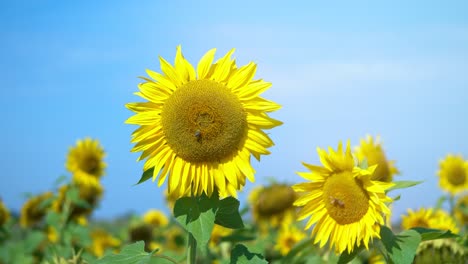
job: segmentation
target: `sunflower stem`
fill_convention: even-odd
[[[189,231],[188,234],[188,239],[187,258],[187,264],[194,264],[196,263],[196,259],[197,245],[196,241],[193,236]]]

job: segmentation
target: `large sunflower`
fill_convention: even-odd
[[[334,246],[337,253],[341,253],[347,249],[350,253],[355,246],[363,244],[367,249],[370,240],[374,237],[379,237],[380,225],[384,224],[384,215],[391,212],[385,203],[392,201],[384,192],[394,184],[371,180],[376,166],[372,166],[367,169],[356,167],[351,153],[349,140],[345,152],[340,141],[337,152],[330,148],[328,153],[322,149],[317,149],[323,167],[302,163],[312,172],[301,172],[297,174],[311,182],[297,184],[293,186],[294,191],[302,193],[295,203],[296,206],[303,206],[298,214],[298,219],[301,220],[311,216],[306,225],[306,230],[315,224],[312,233],[315,237],[314,243],[320,243],[321,248],[329,241],[330,247]]]
[[[458,156],[448,154],[445,159],[440,162],[440,170],[438,171],[439,181],[440,187],[445,190],[449,192],[453,195],[458,193],[464,191],[468,190],[468,161],[465,161],[461,155],[456,155]]]
[[[229,51],[226,55],[213,64],[215,49],[210,50],[203,56],[198,64],[196,73],[193,66],[183,57],[180,46],[177,46],[174,67],[164,59],[160,58],[162,74],[146,70],[151,79],[143,78],[146,82],[139,84],[140,91],[135,93],[149,102],[128,103],[125,107],[137,113],[125,122],[141,126],[132,135],[132,142],[136,144],[131,151],[136,152],[143,151],[138,160],[147,159],[144,165],[144,171],[154,168],[153,181],[158,177],[158,186],[162,185],[168,176],[168,193],[177,193],[177,197],[189,195],[199,195],[205,192],[209,197],[216,189],[222,196],[233,195],[245,184],[245,177],[254,182],[254,171],[250,163],[251,153],[258,161],[261,155],[269,154],[268,148],[274,143],[262,129],[270,129],[282,123],[269,117],[266,113],[278,110],[281,106],[258,96],[272,85],[262,80],[253,80],[257,65],[252,62],[239,68],[231,57],[234,50]]]
[[[381,137],[376,136],[375,141],[369,134],[365,139],[361,139],[360,144],[356,149],[355,153],[357,157],[360,162],[366,160],[369,166],[378,165],[372,177],[372,180],[388,182],[391,182],[394,174],[399,174],[398,170],[395,166],[393,161],[388,161],[384,152],[380,138]]]
[[[105,153],[103,149],[98,140],[94,140],[90,138],[86,138],[83,140],[78,140],[75,147],[71,147],[68,154],[66,165],[67,170],[75,175],[84,174],[100,178],[103,175],[106,164],[103,160]]]

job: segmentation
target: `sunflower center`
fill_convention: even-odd
[[[206,162],[219,161],[235,153],[240,147],[246,135],[247,129],[247,125],[246,114],[238,98],[223,85],[219,83],[209,80],[197,80],[192,81],[177,89],[165,102],[161,116],[162,126],[167,142],[176,154],[187,161],[194,162]]]
[[[332,218],[338,223],[343,225],[353,223],[359,221],[367,213],[369,206],[369,198],[366,192],[363,188],[360,182],[351,175],[351,172],[343,172],[331,176],[324,184],[323,193],[323,197],[327,211]]]
[[[412,227],[410,228],[415,227],[419,227],[428,228],[429,226],[429,225],[426,220],[422,219],[417,219],[412,223]]]
[[[88,156],[84,158],[81,165],[82,170],[92,175],[95,175],[98,171],[99,162],[97,158],[93,156]]]
[[[466,174],[465,169],[461,166],[456,166],[452,168],[452,169],[448,174],[448,180],[451,184],[456,185],[461,185],[465,183],[466,179]]]

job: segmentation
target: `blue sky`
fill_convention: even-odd
[[[345,1],[326,4],[309,1],[291,1],[286,5],[269,1],[198,1],[191,3],[187,1],[78,1],[3,1],[0,5],[1,104],[4,110],[1,138],[0,160],[3,170],[0,183],[0,196],[9,207],[18,210],[24,201],[23,192],[37,193],[51,189],[57,176],[67,175],[64,164],[68,149],[78,139],[88,136],[99,139],[107,152],[108,173],[103,179],[106,194],[94,217],[109,218],[131,211],[142,213],[152,207],[164,209],[162,191],[150,182],[137,186],[132,186],[140,177],[143,164],[135,161],[139,154],[131,153],[130,134],[136,127],[123,124],[132,113],[124,107],[125,103],[139,100],[133,93],[146,69],[159,70],[158,55],[173,61],[176,45],[181,44],[186,58],[195,64],[206,51],[214,47],[218,48],[218,57],[234,47],[239,65],[253,61],[258,64],[257,76],[273,83],[272,87],[264,96],[281,104],[283,108],[272,115],[285,123],[269,132],[276,144],[271,155],[263,157],[261,163],[252,162],[257,171],[256,184],[248,183],[240,197],[243,202],[247,192],[254,186],[268,181],[269,176],[292,184],[303,180],[293,172],[305,170],[300,162],[319,164],[316,147],[336,146],[339,140],[350,139],[354,146],[367,134],[381,134],[388,157],[395,160],[402,173],[398,180],[425,180],[424,184],[402,192],[402,199],[394,204],[395,219],[408,208],[433,205],[442,193],[438,188],[436,174],[439,160],[449,153],[459,153],[468,159],[468,122],[468,18],[466,1],[445,1],[441,3],[426,1]]]

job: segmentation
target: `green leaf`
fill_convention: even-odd
[[[345,264],[350,262],[365,248],[362,244],[360,247],[355,247],[349,254],[347,250],[342,253],[339,258],[338,263],[339,264]]]
[[[202,251],[204,253],[214,227],[216,210],[219,202],[218,197],[214,195],[210,198],[205,195],[198,197],[183,197],[177,200],[174,207],[174,216],[184,229],[191,233]]]
[[[154,172],[154,168],[155,167],[151,168],[145,171],[142,175],[139,181],[135,185],[141,184],[142,183],[146,181],[151,178],[152,178]]]
[[[383,247],[380,248],[387,261],[390,263],[401,264],[412,263],[414,259],[417,249],[421,240],[421,235],[417,231],[413,230],[408,230],[404,231],[397,235],[394,235],[392,231],[386,226],[381,226],[380,236]]]
[[[423,181],[395,181],[392,183],[396,184],[388,189],[387,188],[387,192],[393,190],[407,188],[423,183]]]
[[[432,240],[446,238],[455,238],[459,236],[453,233],[449,230],[428,229],[426,228],[416,227],[417,228],[411,228],[420,234],[422,239],[422,241]]]
[[[31,233],[30,231],[24,242],[25,252],[23,253],[31,253],[37,249],[42,242],[46,240],[45,234],[39,231],[32,231]]]
[[[224,227],[235,229],[239,229],[244,227],[242,219],[239,213],[239,206],[240,204],[238,200],[233,197],[228,197],[219,201],[218,209],[215,216],[215,223]]]
[[[120,264],[118,263],[125,264],[145,264],[150,263],[151,257],[153,253],[148,253],[144,251],[144,246],[145,246],[143,241],[140,241],[133,244],[125,246],[120,253],[116,254],[113,253],[109,255],[106,255],[94,263],[99,264],[114,264],[112,263]]]
[[[247,247],[241,244],[237,244],[231,252],[231,260],[230,264],[267,264],[268,262],[264,259],[262,255],[257,253],[251,253],[247,248]]]

